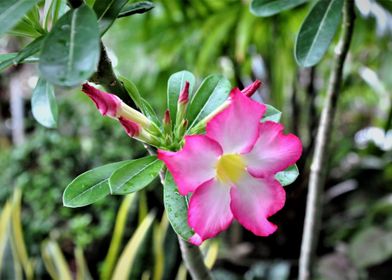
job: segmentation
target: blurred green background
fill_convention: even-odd
[[[161,186],[156,181],[146,190],[130,198],[119,212],[123,197],[110,196],[88,207],[70,209],[62,206],[62,193],[69,182],[80,173],[106,163],[139,157],[145,153],[141,144],[129,138],[115,121],[101,117],[92,102],[77,88],[73,90],[55,89],[59,108],[58,129],[46,129],[33,120],[30,105],[31,91],[37,79],[37,68],[27,64],[6,69],[0,76],[0,203],[1,207],[0,256],[2,279],[13,279],[31,266],[35,279],[75,277],[79,279],[106,277],[116,269],[117,257],[107,257],[109,247],[115,256],[123,256],[130,268],[129,279],[186,279],[175,235],[167,225],[163,211]],[[315,67],[303,69],[296,65],[293,53],[296,34],[311,5],[307,5],[267,18],[259,18],[249,13],[249,1],[223,0],[163,0],[154,2],[155,8],[148,13],[119,19],[103,38],[116,71],[134,82],[161,117],[165,109],[167,80],[172,73],[185,69],[194,73],[200,81],[210,74],[221,73],[231,80],[232,84],[242,88],[258,78],[264,83],[254,98],[272,105],[282,111],[286,132],[296,133],[303,140],[304,152],[299,164],[300,176],[295,183],[287,187],[287,201],[283,210],[270,219],[279,225],[279,230],[269,238],[256,237],[235,224],[203,249],[217,279],[296,279],[297,273],[309,170],[318,120],[323,103],[337,37],[321,63]],[[322,231],[317,250],[317,274],[320,279],[392,279],[392,94],[392,8],[391,1],[364,1],[358,0],[355,32],[346,65],[331,147],[323,206]],[[1,53],[16,51],[27,44],[27,40],[9,36],[0,40]],[[25,250],[15,247],[10,240],[17,237],[18,212],[21,217],[21,225],[26,246]],[[23,251],[28,253],[27,261],[19,261]],[[125,227],[114,232],[115,222]],[[11,96],[14,91],[19,92],[19,99]],[[132,241],[129,251],[123,250]],[[111,243],[113,236],[119,239]]]

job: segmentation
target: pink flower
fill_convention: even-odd
[[[268,236],[274,232],[278,227],[266,219],[284,207],[285,199],[285,192],[280,184],[274,177],[276,173],[285,169],[296,162],[300,157],[302,150],[301,141],[293,134],[283,135],[283,125],[269,121],[261,123],[261,119],[266,110],[266,106],[252,100],[248,96],[255,90],[254,86],[246,91],[246,95],[237,89],[232,90],[229,105],[207,122],[206,135],[190,135],[185,137],[185,143],[182,149],[176,152],[162,150],[158,150],[158,158],[165,162],[168,169],[171,173],[181,195],[192,193],[189,204],[188,217],[188,223],[195,233],[189,241],[198,246],[205,240],[213,237],[228,227],[234,219],[258,236]]]

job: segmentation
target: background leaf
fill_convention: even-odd
[[[154,4],[154,3],[146,1],[140,1],[142,2],[138,2],[130,4],[122,8],[122,9],[119,15],[118,14],[118,18],[123,17],[129,16],[134,14],[138,14],[145,13],[149,11],[155,7]]]
[[[266,112],[263,117],[261,121],[263,122],[268,121],[279,122],[281,118],[282,113],[274,107],[268,104],[265,104],[267,108]]]
[[[39,79],[33,92],[31,103],[32,109],[32,113],[35,119],[42,125],[46,127],[51,128],[57,127],[58,113],[58,109],[54,93],[54,87],[49,83],[43,79]]]
[[[266,17],[274,15],[286,10],[288,10],[307,2],[307,0],[252,0],[250,4],[250,10],[253,14],[257,16]]]
[[[107,31],[116,19],[124,6],[128,1],[129,0],[101,0],[99,1],[95,1],[93,8],[97,16],[99,23],[99,25],[100,33],[103,34]]]
[[[299,171],[296,165],[292,165],[285,170],[277,173],[275,176],[276,179],[280,182],[282,186],[286,186],[289,185],[295,181],[299,174]]]
[[[99,39],[99,31],[96,17],[94,13],[88,6],[82,5],[81,7],[69,11],[60,18],[45,39],[40,58],[39,70],[44,78],[55,85],[66,86],[75,86],[82,83],[92,75],[96,70],[100,54]]]
[[[99,167],[95,168],[84,173],[75,178],[67,187],[64,192],[63,197],[63,202],[64,206],[69,207],[78,207],[85,206],[91,204],[104,197],[110,193],[110,189],[108,179],[113,172],[125,164],[126,164],[130,161],[123,161],[109,164]]]
[[[189,239],[194,233],[192,229],[188,226],[187,213],[188,210],[187,207],[186,197],[179,194],[176,184],[175,184],[172,176],[168,170],[166,173],[164,187],[164,205],[167,212],[168,218],[171,225],[175,232],[185,240],[189,240]]]
[[[230,93],[231,87],[230,81],[224,77],[220,75],[211,75],[204,80],[199,88],[193,96],[190,102],[188,111],[187,118],[190,124],[189,128],[193,127],[196,123],[204,118],[225,101]]]
[[[189,72],[184,70],[171,75],[168,81],[167,96],[167,105],[169,109],[172,122],[174,124],[176,123],[177,107],[177,103],[179,95],[181,91],[184,87],[186,81],[190,82],[189,93],[191,94],[193,90],[193,87],[195,83],[195,78],[193,74]]]
[[[133,160],[122,166],[113,173],[110,177],[109,182],[111,194],[126,194],[130,193],[135,192],[145,187],[153,180],[157,177],[159,173],[163,166],[163,162],[157,159],[156,156],[149,156],[139,159]]]
[[[297,62],[300,66],[307,67],[313,66],[321,60],[328,48],[337,30],[341,18],[344,1],[340,0],[323,0],[319,2],[318,0],[307,16],[301,27],[296,40],[295,51],[295,57]]]
[[[6,32],[14,26],[29,10],[33,8],[33,7],[39,0],[0,0],[0,23],[1,21],[0,30],[0,35]]]

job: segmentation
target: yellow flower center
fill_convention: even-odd
[[[222,155],[218,161],[216,167],[217,177],[221,182],[226,183],[230,182],[235,183],[238,181],[245,171],[246,164],[242,156],[238,154],[229,154],[225,155]]]

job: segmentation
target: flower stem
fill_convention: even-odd
[[[332,126],[341,85],[345,60],[348,52],[353,32],[355,15],[354,5],[354,1],[350,0],[346,0],[343,12],[343,24],[341,36],[336,50],[334,64],[330,78],[327,91],[326,100],[322,112],[316,139],[314,156],[312,160],[310,177],[309,181],[305,221],[301,249],[301,253],[299,267],[299,280],[306,280],[311,279],[313,263],[319,232],[319,228],[321,221],[322,199],[322,195],[325,178],[326,165],[328,152],[328,148],[327,144],[330,142]]]
[[[207,267],[206,267],[199,247],[193,245],[184,240],[180,237],[178,237],[180,247],[182,255],[185,265],[191,276],[193,280],[211,280],[212,278],[211,274]]]

